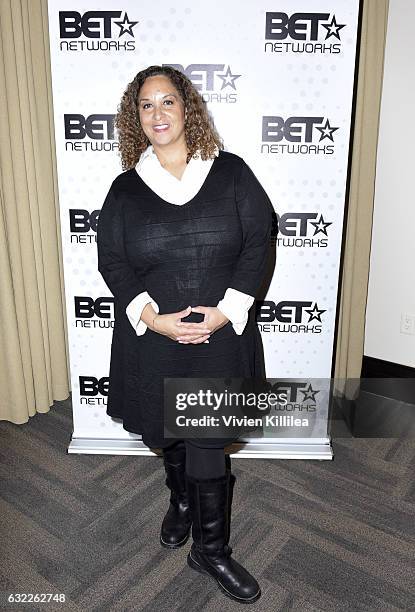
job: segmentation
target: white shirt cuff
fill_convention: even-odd
[[[232,288],[228,288],[225,293],[223,299],[219,301],[217,307],[231,322],[236,334],[241,335],[246,325],[248,317],[248,312],[254,301],[254,297],[239,291]]]
[[[137,335],[143,335],[147,329],[147,325],[141,319],[141,314],[146,304],[151,303],[154,309],[158,314],[159,308],[157,303],[153,300],[147,292],[142,292],[135,297],[128,305],[126,309],[126,313],[129,320],[131,324],[135,330]]]

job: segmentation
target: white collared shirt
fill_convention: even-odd
[[[160,163],[156,154],[151,144],[141,155],[136,167],[136,171],[145,183],[164,200],[172,204],[178,205],[182,205],[188,202],[197,194],[204,182],[208,174],[213,163],[214,159],[202,160],[201,156],[196,159],[191,158],[187,165],[181,178],[177,178],[163,167]],[[215,156],[219,156],[219,151],[216,147]]]
[[[190,201],[200,190],[212,166],[214,159],[202,160],[201,156],[196,159],[191,158],[186,167],[181,179],[177,178],[161,166],[151,144],[141,155],[136,167],[137,173],[150,189],[167,202],[180,206]],[[238,335],[242,334],[247,322],[248,312],[254,301],[254,297],[229,287],[223,298],[218,302],[217,306],[226,317],[230,320],[235,331]],[[143,308],[147,303],[151,303],[154,309],[158,314],[159,310],[158,305],[147,292],[142,292],[133,299],[126,308],[126,313],[137,335],[143,335],[148,327],[140,318]],[[219,150],[216,148],[215,155],[219,156]]]

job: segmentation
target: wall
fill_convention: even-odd
[[[412,182],[415,174],[413,146],[415,139],[415,124],[413,120],[415,105],[415,39],[413,35],[413,24],[415,20],[415,4],[410,0],[390,0],[379,136],[372,240],[364,354],[368,356],[408,366],[415,367],[415,242],[414,238],[415,218],[415,202]],[[413,335],[401,333],[401,313],[413,315],[412,324]]]

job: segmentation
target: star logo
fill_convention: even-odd
[[[334,141],[333,136],[333,132],[339,129],[338,127],[331,127],[328,119],[326,119],[325,126],[321,127],[316,126],[316,129],[320,131],[321,135],[319,141],[320,142],[325,138],[329,138],[333,143]]]
[[[316,402],[315,395],[321,391],[317,390],[313,390],[311,383],[306,388],[305,390],[299,389],[300,392],[304,394],[303,402],[304,401],[311,400],[312,402]]]
[[[135,21],[130,21],[126,12],[122,21],[116,21],[114,22],[120,29],[119,37],[126,33],[130,34],[133,38],[134,37],[134,33],[132,32],[132,28],[139,23],[138,21],[134,22]]]
[[[316,303],[312,309],[305,309],[305,310],[310,316],[308,323],[315,319],[319,322],[322,322],[321,317],[322,313],[326,312],[326,310],[320,309],[318,308],[317,303]]]
[[[232,74],[231,71],[230,66],[228,66],[226,73],[222,75],[218,75],[219,78],[222,79],[222,83],[221,90],[222,90],[227,86],[229,86],[236,90],[236,87],[234,82],[236,79],[241,77],[241,75]]]
[[[324,218],[320,213],[320,217],[318,221],[314,221],[310,222],[314,227],[315,228],[313,236],[314,236],[318,233],[322,233],[326,236],[328,236],[327,231],[327,227],[333,223],[331,222],[324,222]]]
[[[325,39],[326,41],[329,37],[334,36],[339,40],[340,40],[339,30],[345,27],[346,23],[341,25],[336,23],[335,15],[333,15],[331,22],[328,24],[322,24],[324,28],[326,28],[327,31]]]

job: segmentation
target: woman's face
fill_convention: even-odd
[[[184,132],[184,124],[185,112],[184,105],[179,93],[169,78],[163,75],[147,77],[140,90],[138,102],[140,123],[144,132],[153,146],[158,147],[164,147],[168,145],[181,144],[185,143]]]

